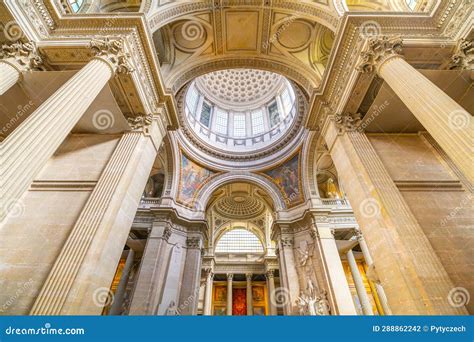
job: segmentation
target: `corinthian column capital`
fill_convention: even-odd
[[[128,117],[127,120],[130,126],[133,131],[142,131],[146,129],[146,128],[150,126],[153,120],[153,114],[144,114],[134,117]]]
[[[368,38],[368,45],[367,49],[361,52],[361,56],[362,60],[356,69],[363,73],[373,73],[374,71],[378,71],[383,64],[392,58],[397,57],[401,57],[403,42],[401,38],[397,36],[392,37],[384,36],[376,36]]]
[[[361,122],[361,114],[357,113],[355,114],[347,114],[339,115],[341,114],[336,114],[334,118],[336,126],[339,130],[340,133],[351,131],[355,131],[359,129]]]
[[[474,48],[471,40],[464,39],[460,39],[456,48],[455,52],[451,58],[451,61],[449,65],[449,69],[454,70],[474,70]]]
[[[129,53],[125,52],[123,39],[117,39],[106,37],[102,38],[95,38],[91,40],[90,44],[90,48],[95,58],[100,59],[108,63],[114,73],[119,74],[130,74],[135,70],[131,62],[131,57]]]
[[[32,70],[39,68],[43,62],[43,60],[37,49],[35,44],[31,42],[25,43],[18,41],[10,44],[2,44],[0,51],[0,60],[4,62],[9,64],[18,70],[19,73]]]

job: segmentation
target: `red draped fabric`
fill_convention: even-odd
[[[234,288],[233,291],[233,296],[232,305],[233,303],[232,311],[232,315],[246,315],[247,313],[246,300],[246,289],[244,288]]]

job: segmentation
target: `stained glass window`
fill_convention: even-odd
[[[211,107],[208,103],[204,102],[202,108],[200,119],[200,121],[204,126],[209,127],[210,123],[211,113]]]
[[[228,253],[263,253],[264,251],[262,244],[257,236],[251,232],[245,229],[241,228],[236,228],[226,233],[221,237],[217,243],[215,252]]]
[[[276,102],[272,102],[268,108],[270,125],[272,128],[277,125],[280,121],[280,115],[278,110],[278,106]]]

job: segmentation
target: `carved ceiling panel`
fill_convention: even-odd
[[[332,31],[318,22],[267,7],[248,7],[209,8],[196,14],[183,16],[163,27],[154,33],[154,42],[167,86],[175,91],[193,78],[211,71],[213,61],[225,68],[234,68],[237,61],[264,60],[268,62],[265,69],[285,75],[310,91],[319,86],[332,46],[334,36]],[[187,75],[188,79],[182,80],[183,75]]]

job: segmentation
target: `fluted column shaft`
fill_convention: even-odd
[[[323,261],[327,268],[327,273],[336,304],[338,313],[341,315],[355,315],[357,314],[345,273],[334,236],[327,220],[319,223],[317,219],[315,223],[318,234],[317,240],[319,240],[321,248]]]
[[[2,95],[15,84],[17,83],[20,78],[20,72],[10,64],[6,62],[0,60],[0,95]]]
[[[127,284],[128,282],[130,271],[133,265],[135,253],[133,249],[129,249],[128,252],[125,264],[123,268],[119,284],[116,291],[115,290],[114,299],[110,311],[109,315],[120,315],[122,311],[123,302]]]
[[[392,313],[388,304],[385,292],[382,285],[378,282],[375,282],[375,288],[377,292],[379,299],[385,315],[391,315]],[[359,232],[358,240],[360,248],[361,248],[365,261],[369,267],[370,266],[373,265],[373,260],[371,256],[366,242],[362,234],[362,233]]]
[[[252,274],[246,274],[246,297],[247,311],[247,315],[253,315],[253,304],[252,285]]]
[[[212,299],[213,275],[212,271],[207,271],[206,276],[205,294],[204,299],[204,305],[203,314],[209,316],[211,315],[212,311],[211,309],[212,305]]]
[[[227,300],[226,305],[227,303],[226,310],[226,314],[229,316],[233,315],[232,314],[232,304],[233,306],[232,299],[232,288],[233,274],[227,274]]]
[[[277,310],[275,294],[274,270],[268,270],[266,274],[268,290],[268,294],[269,310],[269,315],[273,315],[271,316],[277,315]]]
[[[0,206],[0,223],[5,218],[10,207],[17,202],[28,188],[36,175],[44,166],[76,124],[114,73],[110,63],[102,59],[97,58],[92,60],[59,89],[39,107],[18,127],[3,141],[1,171],[1,197],[4,205]]]
[[[130,132],[123,135],[70,233],[51,270],[31,310],[31,314],[38,315],[81,314],[100,314],[102,306],[93,295],[98,288],[109,287],[114,273],[114,263],[118,262],[143,191],[159,147],[151,137],[156,135],[160,143],[163,137],[152,125],[149,137],[140,132]]]
[[[387,295],[390,307],[394,314],[466,314],[466,308],[455,308],[446,303],[446,299],[453,285],[448,275],[419,224],[394,183],[367,137],[364,133],[353,131],[340,132],[333,119],[329,118],[323,129],[323,135],[354,212],[374,259],[377,275]]]
[[[388,59],[378,67],[378,75],[382,77],[423,126],[445,151],[452,160],[463,172],[469,181],[474,185],[474,154],[474,140],[472,116],[462,107],[442,90],[408,63],[400,56],[396,55]]]
[[[296,268],[293,246],[293,238],[284,236],[279,239],[278,255],[280,278],[280,283],[281,289],[276,290],[273,288],[269,298],[273,298],[275,307],[276,305],[275,297],[281,294],[276,292],[284,291],[284,295],[285,299],[279,305],[283,306],[284,315],[291,315],[296,314],[296,309],[295,304],[300,292],[299,282],[297,281],[298,275]]]
[[[355,259],[352,250],[348,250],[346,254],[351,272],[352,276],[360,302],[362,310],[364,315],[373,315],[373,313],[369,298],[366,291],[364,284]]]

